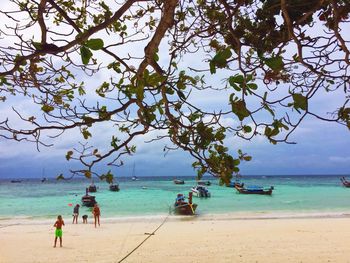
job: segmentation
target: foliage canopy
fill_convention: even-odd
[[[345,34],[349,21],[350,3],[346,0],[151,0],[102,1],[91,0],[8,0],[8,10],[0,11],[1,21],[8,21],[0,29],[0,99],[11,106],[22,122],[15,125],[5,116],[0,122],[0,136],[7,139],[32,141],[39,145],[50,146],[50,138],[63,136],[70,130],[80,130],[83,142],[79,148],[69,149],[65,159],[81,161],[82,169],[71,171],[73,175],[96,176],[111,182],[113,177],[110,171],[102,174],[95,171],[96,164],[120,165],[124,154],[133,154],[137,149],[133,144],[136,138],[155,130],[160,131],[153,141],[168,137],[174,145],[164,147],[165,151],[180,148],[189,153],[195,160],[193,167],[197,169],[200,178],[205,172],[219,177],[222,183],[228,183],[234,173],[238,173],[240,161],[248,161],[252,158],[240,150],[232,157],[232,147],[224,146],[227,133],[249,140],[258,135],[264,135],[273,145],[280,142],[293,143],[289,137],[306,117],[310,116],[350,127],[349,94],[349,31]],[[227,94],[227,105],[216,105],[219,109],[206,109],[197,105],[193,99],[209,90]],[[331,112],[321,112],[313,107],[314,97],[325,92],[331,98],[340,92],[343,98]],[[94,127],[105,123],[110,125],[110,143],[100,150],[87,143],[94,137]],[[32,115],[17,110],[12,100],[7,99],[12,96],[17,96],[31,101],[36,108]],[[236,120],[228,125],[226,119]]]

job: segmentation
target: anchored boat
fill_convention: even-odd
[[[175,179],[172,181],[176,184],[184,184],[185,183],[184,180],[179,179]]]
[[[86,194],[82,197],[81,201],[83,206],[92,207],[97,203],[95,199],[95,196],[92,196],[88,194],[89,190],[90,189],[86,188]]]
[[[112,191],[119,191],[120,190],[119,185],[120,184],[115,183],[117,184],[110,184],[109,186],[109,190]]]
[[[92,181],[88,188],[88,191],[91,192],[97,192],[97,188],[95,184],[94,186],[94,184]]]
[[[200,180],[196,182],[198,183],[196,184],[201,185],[210,186],[211,184],[211,182],[209,180],[207,181]]]
[[[198,204],[192,203],[192,192],[189,193],[188,202],[186,202],[185,197],[183,194],[178,194],[174,204],[174,211],[176,214],[183,215],[194,215]]]
[[[269,187],[271,188],[265,189],[262,187],[251,187],[237,186],[236,184],[235,189],[241,194],[250,194],[267,195],[271,195],[273,190],[274,190],[274,188],[273,186]]]
[[[347,181],[345,177],[344,177],[340,178],[340,179],[342,183],[345,187],[350,188],[350,181]]]
[[[199,185],[192,187],[191,190],[194,196],[201,197],[211,197],[211,195],[209,191],[205,186],[201,185]]]

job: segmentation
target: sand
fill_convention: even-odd
[[[90,219],[87,225],[82,224],[72,225],[71,218],[66,218],[66,224],[63,235],[63,248],[53,248],[54,234],[53,224],[55,220],[16,220],[12,219],[0,220],[0,262],[12,263],[19,262],[118,262],[143,241],[149,237],[138,249],[122,262],[187,262],[282,262],[350,262],[350,217],[334,218],[260,218],[237,219],[231,216],[213,215],[212,216],[184,218],[174,216],[168,217],[164,224],[152,236],[144,233],[151,233],[162,224],[164,218],[157,217],[149,218],[119,219],[101,219],[101,226],[95,229]]]

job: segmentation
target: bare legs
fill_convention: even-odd
[[[55,237],[54,244],[54,248],[55,248],[57,243],[57,239],[58,237]],[[62,247],[62,237],[59,237],[60,240],[60,247]]]
[[[99,227],[100,225],[100,216],[98,215],[97,217],[95,214],[94,219],[94,223],[95,225],[95,229],[96,227],[97,222]]]

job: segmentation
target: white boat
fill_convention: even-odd
[[[211,195],[209,191],[205,186],[201,185],[199,185],[192,187],[191,190],[194,196],[201,197],[210,197]]]
[[[135,174],[135,162],[133,165],[132,175],[131,180],[134,181],[138,181],[139,179]]]
[[[45,177],[45,168],[43,168],[42,175],[41,183],[42,182],[43,183],[49,180]]]

